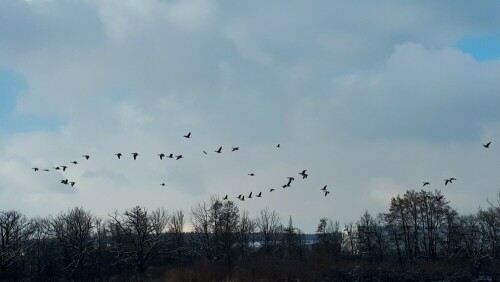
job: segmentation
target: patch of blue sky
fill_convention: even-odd
[[[477,36],[465,37],[459,40],[456,47],[465,52],[470,54],[478,61],[495,60],[500,59],[500,34],[495,34],[497,35]]]
[[[16,105],[18,97],[24,92],[28,91],[29,87],[27,82],[22,75],[8,69],[0,68],[0,134],[10,134],[18,132],[22,132],[39,130],[44,131],[53,131],[58,129],[64,123],[61,119],[53,117],[43,117],[16,113]]]

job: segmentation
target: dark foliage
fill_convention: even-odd
[[[488,202],[488,207],[470,215],[459,215],[439,191],[410,191],[391,199],[388,212],[373,216],[366,210],[357,222],[347,224],[342,228],[338,222],[327,218],[320,218],[315,235],[305,234],[293,225],[292,217],[284,227],[277,213],[268,209],[263,209],[256,219],[251,219],[246,211],[241,212],[233,202],[214,197],[198,204],[191,211],[192,230],[186,231],[184,212],[180,210],[170,213],[163,209],[151,211],[141,207],[135,207],[121,213],[115,212],[106,219],[101,219],[78,207],[54,217],[29,219],[18,211],[0,211],[0,281],[131,281],[354,281],[468,281],[482,279],[500,280],[500,204],[498,200],[494,203]]]

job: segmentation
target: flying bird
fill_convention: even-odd
[[[130,153],[134,156],[133,157],[135,161],[136,159],[139,154],[137,153]]]
[[[232,152],[239,150],[239,147],[232,147]]]
[[[324,191],[325,195],[325,197],[331,192],[328,191]]]
[[[47,172],[51,170],[48,169],[43,169],[43,171]]]
[[[246,198],[252,198],[252,192],[250,192],[249,196]]]
[[[174,155],[172,153],[168,155],[168,158],[174,158]]]
[[[308,170],[303,170],[302,172],[298,173],[300,175],[304,178],[302,179],[306,179],[308,176],[309,175],[305,172]]]
[[[255,176],[255,174],[254,173],[250,173],[247,175],[251,176]]]
[[[166,186],[166,184],[164,183],[159,184],[162,186]]]
[[[219,147],[219,149],[214,152],[218,153],[221,153],[222,147],[223,146]]]
[[[161,153],[162,154],[157,154],[160,158],[161,161],[165,156],[165,154]]]
[[[65,165],[59,167],[62,168],[63,172],[67,169],[67,166],[63,166]]]
[[[449,183],[451,183],[455,180],[457,179],[455,178],[448,178],[450,179],[445,179],[445,186]]]
[[[77,183],[75,182],[70,182],[71,187],[75,187],[73,186]]]
[[[58,170],[60,170],[60,167],[53,167],[53,169]]]
[[[262,192],[258,192],[260,193],[255,196],[257,197],[261,197]]]
[[[31,169],[33,169],[36,173],[39,169],[40,168],[35,167]]]
[[[182,159],[183,158],[182,154],[177,156],[176,155],[176,160]]]
[[[223,200],[227,200],[228,199],[228,195],[226,194],[224,198],[223,199]]]
[[[321,189],[319,190],[326,191],[327,185],[326,185]]]
[[[207,152],[203,150],[203,153],[206,154],[207,154]]]
[[[76,165],[79,163],[76,161],[72,161],[74,162],[69,162]]]
[[[66,185],[70,183],[68,181],[70,180],[67,179],[62,180],[60,181],[61,183]]]
[[[82,157],[83,157],[87,160],[91,157],[88,155],[82,155]]]
[[[276,189],[271,188],[270,191],[271,192],[272,192]]]
[[[121,159],[122,154],[121,153],[116,153],[115,155],[119,158],[117,159]]]
[[[485,148],[489,148],[491,143],[491,141],[485,144],[483,144],[484,149]]]
[[[280,148],[280,144],[276,144],[278,145],[275,147]]]
[[[190,138],[191,134],[191,132],[190,132],[186,135],[183,136],[186,138]]]
[[[430,185],[430,182],[423,182],[423,187],[428,186],[426,185]]]
[[[288,184],[285,184],[281,186],[283,188],[290,187]]]

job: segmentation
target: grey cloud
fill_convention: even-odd
[[[496,78],[500,73],[500,63],[476,63],[471,56],[454,49],[445,49],[437,51],[427,50],[422,45],[409,43],[397,46],[395,52],[381,71],[373,73],[344,77],[333,80],[331,94],[333,107],[331,108],[333,128],[340,130],[353,138],[367,138],[386,139],[397,138],[433,141],[476,140],[480,137],[483,123],[500,122],[500,115],[496,109],[500,106],[500,98],[493,90],[500,86]]]
[[[417,3],[324,1],[313,4],[297,1],[283,3],[264,1],[241,2],[189,1],[44,1],[27,3],[19,0],[0,3],[0,64],[23,75],[29,84],[29,91],[18,96],[17,110],[20,114],[57,115],[66,123],[53,132],[29,132],[0,137],[2,150],[0,161],[14,162],[13,171],[2,186],[1,198],[12,197],[16,207],[43,210],[60,211],[72,205],[84,204],[103,215],[115,208],[124,209],[131,205],[164,205],[172,209],[189,207],[213,194],[237,194],[280,185],[283,179],[303,169],[311,170],[310,180],[298,182],[292,190],[267,196],[266,201],[238,203],[256,216],[259,209],[268,206],[282,214],[301,218],[295,223],[312,231],[321,215],[350,221],[365,209],[381,212],[383,199],[370,203],[371,195],[386,195],[417,186],[423,177],[436,183],[452,174],[464,180],[447,193],[465,212],[472,209],[464,200],[470,185],[480,183],[482,192],[472,195],[476,204],[494,192],[495,179],[486,177],[492,172],[479,169],[481,162],[495,168],[496,161],[475,150],[482,139],[500,139],[496,126],[499,122],[497,97],[499,66],[497,61],[479,63],[453,47],[461,37],[493,31],[499,26],[498,17],[479,15],[493,12],[496,2],[481,4],[430,1]],[[15,189],[37,180],[22,170],[36,162],[49,165],[80,159],[85,152],[93,156],[68,173],[81,184],[76,195],[63,195],[51,190],[52,181],[40,182],[40,191],[52,191],[47,194]],[[185,155],[182,161],[159,161],[156,154],[161,152]],[[333,188],[331,199],[314,192],[327,183]],[[239,154],[226,154],[230,146],[241,146]],[[141,154],[137,162],[131,161],[129,153],[135,151]],[[222,144],[225,151],[221,156],[212,152]],[[127,157],[118,161],[113,154],[121,151]],[[188,131],[194,132],[191,141],[181,137]],[[251,179],[246,174],[252,171],[259,176]],[[169,188],[158,187],[161,182],[166,182]],[[282,143],[280,151],[273,146]]]

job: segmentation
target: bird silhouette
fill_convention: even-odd
[[[73,186],[77,183],[75,182],[70,182],[71,187],[75,187]]]
[[[224,198],[223,199],[223,200],[227,200],[228,199],[228,195],[226,194]]]
[[[47,172],[51,170],[48,169],[43,169],[43,171]]]
[[[186,138],[190,138],[191,134],[191,132],[190,132],[186,135],[183,136]]]
[[[443,198],[443,195],[441,195],[436,198],[438,202],[439,201]]]
[[[214,152],[218,153],[222,153],[221,149],[222,151],[222,147],[223,146],[219,147],[219,149]]]
[[[285,184],[281,186],[283,188],[290,187],[288,184]]]
[[[207,154],[207,152],[203,150],[203,153],[206,154]]]
[[[237,198],[241,200],[242,195],[240,194]]]
[[[60,181],[61,183],[66,185],[70,183],[68,181],[70,180],[67,179],[62,180]]]
[[[58,170],[60,170],[60,167],[53,167],[53,169]]]
[[[157,154],[160,158],[161,161],[165,156],[165,154],[161,153],[162,154]]]
[[[423,187],[428,186],[426,185],[430,185],[430,182],[423,182]]]
[[[82,157],[83,157],[87,160],[91,157],[88,155],[82,155]]]
[[[449,182],[451,184],[455,179],[456,181],[456,178],[448,178],[450,179],[445,179],[445,187]]]
[[[168,156],[168,158],[174,158],[174,156],[171,152]]]
[[[243,202],[245,199],[245,197],[243,195],[241,199]]]
[[[325,192],[324,190],[325,198],[330,192],[326,190]]]
[[[67,166],[63,166],[65,165],[59,167],[61,167],[63,171],[64,172],[67,168]]]
[[[321,189],[320,190],[326,191],[327,185],[326,185]]]
[[[162,186],[166,186],[166,184],[164,183],[159,184]]]
[[[136,160],[138,155],[140,154],[137,153],[131,153],[133,156],[134,160]]]
[[[249,196],[246,198],[252,198],[252,192],[250,192]]]
[[[74,162],[69,162],[75,165],[79,164],[78,163],[77,161],[72,161]]]
[[[276,144],[278,145],[275,147],[280,148],[280,144]]]
[[[485,144],[483,144],[484,149],[485,148],[489,148],[491,143],[491,141]]]
[[[232,152],[239,150],[239,147],[232,147]]]
[[[247,175],[251,176],[255,176],[255,174],[254,173],[250,173]]]
[[[275,189],[271,188],[270,191],[271,192],[275,191]]]
[[[182,153],[181,155],[176,156],[176,160],[182,159],[183,157]]]
[[[260,193],[255,196],[257,197],[261,197],[262,192],[258,192]]]
[[[309,175],[305,172],[308,170],[303,170],[302,172],[298,173],[300,175],[304,178],[302,179],[306,179],[308,176]]]
[[[31,169],[33,169],[36,173],[39,169],[40,168],[35,167]]]
[[[122,154],[121,153],[117,153],[115,154],[119,160],[120,159],[121,159]]]

